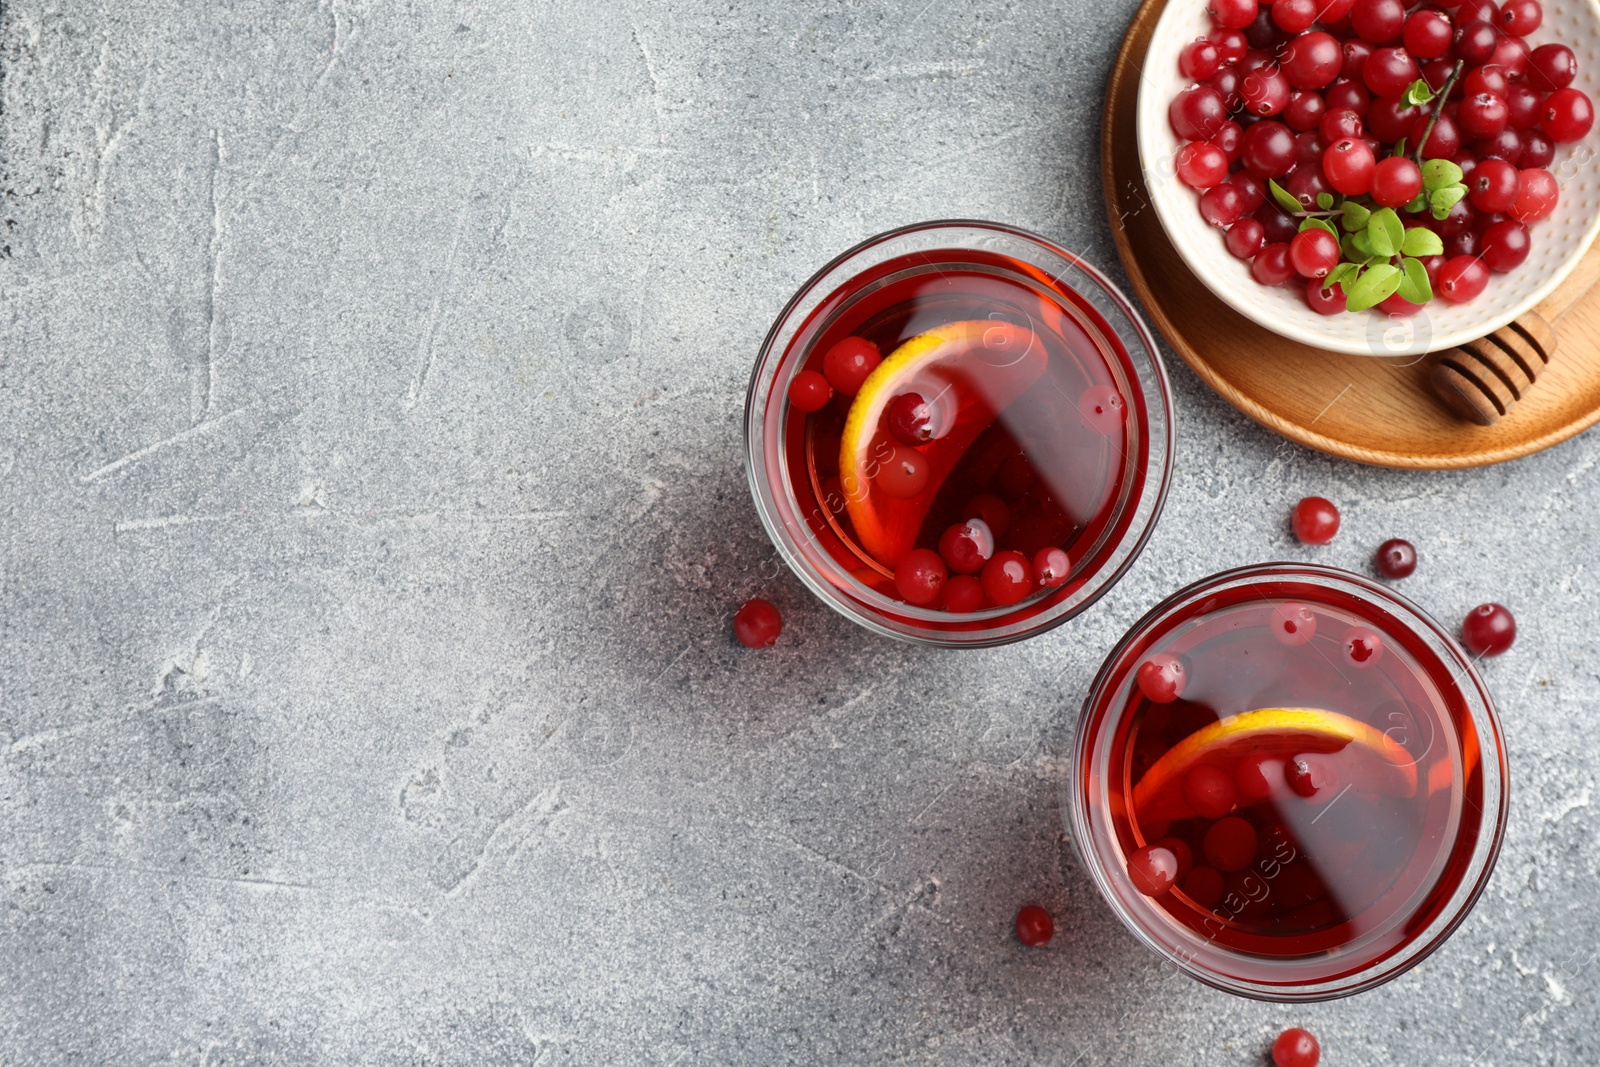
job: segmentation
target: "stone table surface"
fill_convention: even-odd
[[[1330,1064],[1592,1065],[1600,1055],[1596,697],[1600,665],[1600,435],[1482,471],[1411,473],[1352,466],[1284,442],[1232,411],[1173,359],[1180,453],[1164,521],[1127,579],[1089,613],[1036,640],[983,652],[941,653],[873,637],[817,603],[773,558],[741,473],[741,406],[753,355],[777,310],[815,267],[868,234],[929,217],[989,217],[1049,234],[1120,277],[1097,187],[1101,90],[1134,2],[928,1],[836,3],[285,0],[9,0],[0,16],[4,224],[0,245],[0,1063],[33,1064],[1261,1064],[1269,1036],[1290,1022],[1315,1028]],[[1508,602],[1523,628],[1517,647],[1486,666],[1510,743],[1514,803],[1503,858],[1476,912],[1438,954],[1387,987],[1339,1003],[1293,1008],[1236,1000],[1172,973],[1113,920],[1064,834],[1057,800],[1076,711],[1099,661],[1134,618],[1176,587],[1221,568],[1278,557],[1365,568],[1376,543],[1397,534],[1417,542],[1424,564],[1403,590],[1445,621],[1490,598]],[[1286,509],[1308,492],[1338,500],[1346,523],[1334,545],[1311,551],[1288,537]],[[786,613],[780,647],[752,654],[730,640],[730,609],[759,591]],[[1009,926],[1024,901],[1048,905],[1060,927],[1047,949],[1023,950]]]

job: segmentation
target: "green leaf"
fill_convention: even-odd
[[[1414,258],[1404,258],[1403,263],[1402,278],[1396,290],[1402,298],[1416,304],[1425,304],[1432,299],[1431,285],[1425,268],[1419,260]]]
[[[1410,257],[1423,257],[1443,254],[1443,240],[1434,232],[1422,226],[1407,229],[1399,250],[1402,255]]]
[[[1296,214],[1305,210],[1300,201],[1287,191],[1274,180],[1269,179],[1268,184],[1271,195],[1281,209],[1290,214]]]
[[[1419,79],[1408,86],[1402,95],[1402,102],[1409,107],[1429,103],[1436,95],[1425,79]]]
[[[1424,189],[1429,192],[1459,183],[1463,180],[1463,170],[1456,164],[1448,160],[1435,158],[1423,162],[1422,169]]]
[[[1345,230],[1352,233],[1364,230],[1371,216],[1370,210],[1354,200],[1346,199],[1342,205],[1342,225]]]
[[[1299,228],[1299,232],[1303,232],[1309,229],[1321,229],[1333,235],[1337,239],[1339,235],[1331,223],[1325,219],[1319,218],[1307,218],[1301,221]]]
[[[1325,290],[1335,285],[1352,281],[1361,269],[1361,265],[1348,261],[1344,261],[1335,265],[1324,278],[1322,288]]]
[[[1391,153],[1392,158],[1404,157],[1406,155],[1407,141],[1407,137],[1402,137],[1395,145]]]
[[[1404,226],[1396,213],[1390,208],[1382,208],[1373,213],[1366,230],[1367,242],[1373,255],[1383,258],[1392,257],[1399,248],[1404,238]]]
[[[1375,254],[1369,242],[1368,231],[1364,230],[1355,234],[1349,235],[1341,243],[1342,248],[1347,241],[1349,246],[1346,250],[1346,257],[1359,263],[1373,258]]]
[[[1428,194],[1430,206],[1434,217],[1441,220],[1447,217],[1451,209],[1466,196],[1467,189],[1464,185],[1456,184],[1435,190]]]
[[[1327,210],[1332,208],[1334,203],[1334,197],[1329,193],[1324,192],[1317,194],[1315,199],[1318,209]]]
[[[1355,312],[1369,309],[1390,296],[1398,289],[1403,275],[1400,269],[1388,263],[1378,263],[1367,268],[1347,291],[1347,310]]]
[[[1427,200],[1425,194],[1419,193],[1413,200],[1406,204],[1403,208],[1406,212],[1414,214],[1423,210],[1428,206]]]

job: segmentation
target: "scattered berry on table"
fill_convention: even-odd
[[[745,602],[737,611],[734,618],[734,630],[736,638],[745,646],[756,649],[768,648],[775,644],[782,630],[782,618],[777,608],[766,599],[754,598]]]
[[[1461,632],[1463,645],[1475,656],[1484,657],[1501,655],[1511,647],[1516,637],[1516,624],[1511,612],[1505,607],[1497,603],[1485,603],[1471,610],[1463,621]]]
[[[1336,506],[1325,498],[1312,496],[1304,498],[1295,506],[1291,516],[1291,525],[1296,538],[1305,544],[1320,545],[1329,543],[1338,532],[1340,525],[1340,514]]]
[[[1381,576],[1391,579],[1400,579],[1410,576],[1416,569],[1418,561],[1417,551],[1410,542],[1399,538],[1393,538],[1382,543],[1377,550],[1374,562],[1375,568]]]
[[[1273,1043],[1271,1053],[1275,1067],[1318,1067],[1320,1059],[1320,1047],[1315,1037],[1309,1032],[1301,1028],[1290,1028],[1281,1032]]]
[[[1037,905],[1030,904],[1021,908],[1017,914],[1014,925],[1017,938],[1023,944],[1030,947],[1037,947],[1048,943],[1053,936],[1055,928],[1053,918],[1047,910]]]

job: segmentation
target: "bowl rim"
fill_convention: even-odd
[[[1215,296],[1234,311],[1271,332],[1313,348],[1350,355],[1381,358],[1417,356],[1461,346],[1495,332],[1537,306],[1557,288],[1578,265],[1600,232],[1600,211],[1595,212],[1570,255],[1526,297],[1506,311],[1485,318],[1479,326],[1430,333],[1424,342],[1377,351],[1360,341],[1337,338],[1258,311],[1235,298],[1235,292],[1210,273],[1194,270],[1193,262],[1199,254],[1174,223],[1172,212],[1179,207],[1172,195],[1177,181],[1151,180],[1152,171],[1145,161],[1160,158],[1164,146],[1156,141],[1165,132],[1177,145],[1177,140],[1160,116],[1165,114],[1163,101],[1158,114],[1152,108],[1158,74],[1155,65],[1146,62],[1141,68],[1136,101],[1135,132],[1146,185],[1159,222],[1183,264]],[[1152,30],[1146,56],[1170,29],[1168,24],[1189,0],[1168,0]],[[1579,0],[1592,19],[1600,27],[1600,0]]]

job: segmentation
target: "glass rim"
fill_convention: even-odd
[[[1033,232],[1001,223],[966,219],[944,219],[909,224],[868,237],[832,259],[812,275],[786,303],[763,340],[747,389],[744,419],[745,466],[752,497],[765,530],[787,565],[816,596],[841,614],[869,630],[904,641],[942,647],[987,647],[1016,641],[1049,630],[1084,611],[1119,581],[1144,549],[1160,517],[1170,485],[1176,450],[1175,413],[1170,382],[1156,341],[1135,306],[1102,272],[1074,253]],[[1127,530],[1104,549],[1105,560],[1080,583],[1069,583],[1059,591],[1015,605],[959,615],[895,601],[851,576],[832,580],[807,558],[800,542],[816,540],[801,523],[785,521],[785,513],[798,513],[793,491],[767,471],[765,456],[770,395],[793,338],[817,307],[870,267],[910,251],[955,253],[980,247],[969,242],[998,238],[1016,242],[1007,252],[1034,253],[1015,257],[1050,271],[1052,280],[1087,299],[1089,295],[1063,278],[1070,270],[1079,273],[1109,300],[1121,324],[1105,323],[1105,330],[1118,337],[1131,373],[1128,386],[1139,391],[1147,443],[1141,487],[1120,507],[1128,516]],[[950,237],[945,244],[900,248],[920,236]],[[973,629],[973,621],[996,620],[1000,624]],[[1106,308],[1090,304],[1098,314],[1108,317]],[[1039,263],[1046,256],[1060,263]]]
[[[1069,777],[1063,787],[1063,820],[1097,889],[1119,919],[1140,941],[1188,976],[1222,991],[1263,1001],[1296,1002],[1333,1000],[1369,990],[1411,969],[1442,946],[1473,910],[1493,873],[1504,840],[1509,814],[1509,764],[1503,733],[1494,702],[1471,657],[1432,616],[1398,592],[1355,573],[1326,565],[1280,561],[1233,568],[1204,577],[1169,595],[1134,623],[1105,658],[1086,695],[1075,731]],[[1485,798],[1472,853],[1454,890],[1430,921],[1402,946],[1354,970],[1340,969],[1325,979],[1275,983],[1237,978],[1201,964],[1158,937],[1127,902],[1094,844],[1100,838],[1087,793],[1090,742],[1122,719],[1123,710],[1102,708],[1096,720],[1096,707],[1129,670],[1128,653],[1156,625],[1208,595],[1263,579],[1299,581],[1314,587],[1347,592],[1375,600],[1413,631],[1451,671],[1479,738]]]

